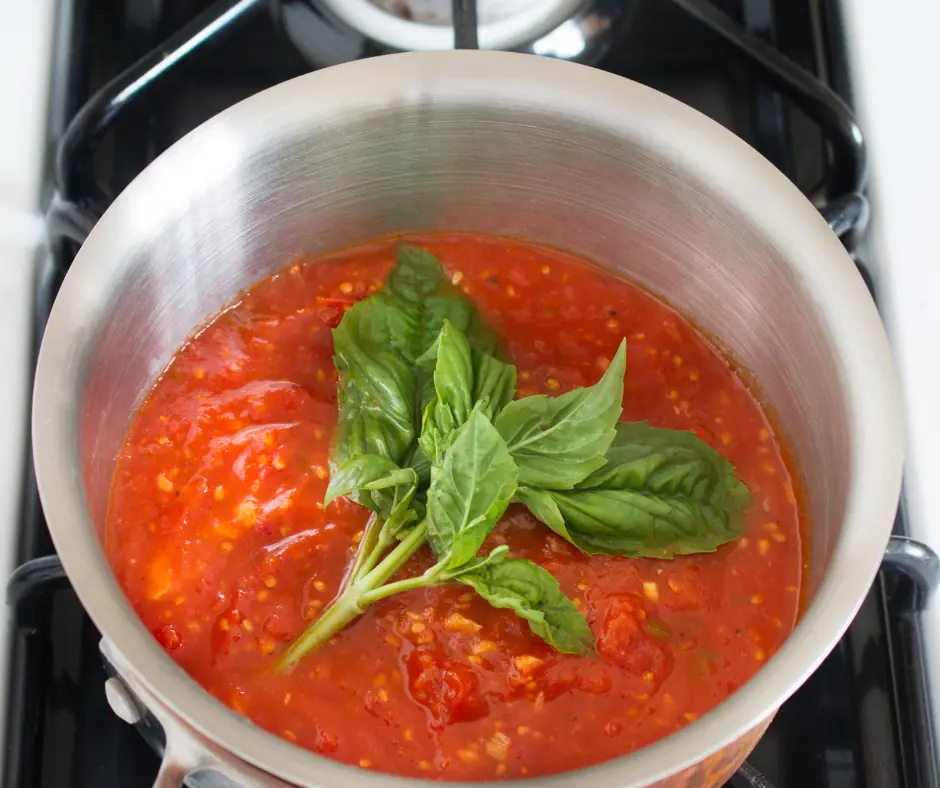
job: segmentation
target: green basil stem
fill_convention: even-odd
[[[375,599],[368,599],[367,594],[385,584],[425,542],[427,522],[423,521],[412,529],[398,545],[383,559],[377,562],[376,554],[381,555],[381,539],[360,567],[358,578],[353,580],[334,600],[324,612],[290,647],[277,664],[277,671],[289,670],[309,653],[328,641],[364,612]],[[361,570],[371,562],[375,567],[365,574]]]
[[[340,595],[315,622],[291,646],[278,662],[276,669],[279,673],[291,669],[309,653],[325,643],[364,612],[359,606],[355,586],[351,586],[347,591]]]
[[[384,598],[408,591],[437,585],[439,577],[443,569],[443,564],[436,564],[421,575],[386,584],[365,593],[360,598],[360,604],[370,605]]]
[[[363,541],[365,548],[358,551],[354,565],[349,575],[353,581],[359,580],[373,570],[389,547],[396,541],[389,535],[386,521],[376,515],[372,524]]]
[[[364,536],[356,553],[354,561],[347,571],[340,588],[341,595],[360,575],[369,572],[386,548],[381,547],[381,539],[384,522],[377,514],[373,513],[366,526]],[[372,565],[365,568],[371,560]]]
[[[360,593],[371,590],[387,582],[424,543],[427,530],[427,521],[423,520],[414,527],[384,559],[367,574],[362,577],[354,585],[360,588]]]

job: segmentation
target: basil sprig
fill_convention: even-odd
[[[484,541],[514,499],[521,502],[548,527],[586,553],[667,558],[680,554],[711,551],[741,534],[743,512],[752,498],[727,461],[689,432],[656,429],[645,423],[619,424],[626,362],[624,341],[599,382],[554,398],[542,395],[515,400],[516,368],[500,359],[499,339],[483,322],[471,301],[447,280],[438,261],[426,251],[401,244],[397,264],[382,290],[351,307],[334,333],[339,415],[326,503],[344,495],[374,512],[338,597],[283,655],[279,666],[287,669],[349,624],[377,600],[408,590],[450,583],[466,584],[495,607],[511,610],[527,621],[532,631],[562,653],[589,654],[595,645],[588,623],[547,570],[526,559],[511,558],[505,545],[478,556]],[[429,545],[437,563],[417,577],[392,580],[409,558],[424,545]]]

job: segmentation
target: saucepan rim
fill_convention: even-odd
[[[55,545],[79,598],[106,639],[132,664],[138,679],[180,719],[227,750],[264,771],[298,785],[361,786],[443,785],[367,772],[312,754],[264,731],[209,696],[168,657],[137,618],[110,571],[87,510],[79,462],[74,399],[81,389],[71,336],[98,329],[101,308],[94,298],[111,276],[120,276],[140,239],[133,234],[134,209],[151,188],[163,187],[180,162],[218,135],[251,135],[280,118],[316,125],[331,117],[440,100],[546,109],[640,143],[698,182],[707,184],[774,248],[795,273],[822,321],[844,391],[850,439],[852,477],[842,533],[823,580],[802,620],[774,657],[735,694],[690,726],[635,753],[585,769],[541,779],[539,785],[566,788],[582,785],[641,786],[672,775],[723,748],[772,714],[809,676],[833,648],[856,613],[876,573],[889,536],[899,494],[902,456],[900,404],[892,358],[878,313],[852,261],[813,206],[780,172],[731,132],[687,106],[640,84],[583,66],[527,55],[499,52],[448,51],[388,55],[310,73],[250,97],[202,125],[166,151],[128,186],[97,224],[71,266],[52,309],[39,356],[33,399],[33,442],[40,495]]]

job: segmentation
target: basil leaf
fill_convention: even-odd
[[[369,300],[384,299],[398,307],[404,318],[399,320],[398,325],[390,325],[383,341],[393,347],[410,366],[414,366],[421,355],[427,350],[433,338],[425,341],[423,325],[424,301],[431,294],[449,284],[436,257],[421,249],[400,243],[397,253],[397,264],[388,276],[381,292],[369,297]]]
[[[555,398],[538,395],[511,402],[496,417],[494,425],[505,440],[519,468],[519,484],[546,489],[569,489],[605,464],[604,455],[615,436],[615,426],[621,412],[626,358],[626,345],[624,340],[601,380],[593,386],[577,389]]]
[[[331,475],[323,505],[327,505],[338,496],[352,497],[354,493],[365,490],[378,492],[401,486],[417,486],[418,477],[413,469],[401,469],[392,461],[380,455],[358,455],[337,468]],[[374,508],[367,501],[364,505]]]
[[[428,405],[436,394],[433,373],[437,342],[446,322],[463,335],[474,354],[483,353],[493,356],[500,354],[501,344],[497,335],[485,324],[472,301],[449,281],[438,258],[425,250],[403,243],[398,247],[396,268],[389,274],[381,295],[387,295],[406,307],[405,312],[410,322],[400,321],[397,327],[390,327],[387,339],[409,364],[420,366],[415,373],[417,400],[416,417],[422,417]]]
[[[353,305],[333,333],[335,362],[338,373],[338,422],[331,462],[333,471],[353,457],[363,454],[372,454],[386,457],[397,464],[403,460],[415,438],[416,405],[415,382],[411,367],[388,337],[403,336],[413,322],[404,309],[391,300],[378,294]]]
[[[472,354],[474,375],[472,399],[474,403],[485,403],[486,413],[491,419],[513,401],[516,392],[517,370],[513,365],[505,363],[484,351],[474,350]]]
[[[495,356],[500,354],[501,344],[497,335],[485,324],[472,301],[447,278],[438,259],[428,251],[406,244],[399,244],[397,266],[389,276],[384,289],[400,298],[420,307],[413,360],[425,353],[435,344],[446,321],[463,334],[473,349]],[[433,383],[430,374],[418,371],[419,412],[423,412],[434,395]]]
[[[501,345],[499,338],[483,321],[474,304],[462,292],[445,280],[436,294],[424,299],[421,329],[422,340],[427,348],[433,343],[446,321],[450,323],[467,337],[469,344],[475,349],[494,356],[500,355]]]
[[[536,491],[551,498],[556,512],[542,521],[585,553],[636,557],[671,558],[676,555],[712,552],[721,545],[734,539],[742,533],[738,518],[721,509],[680,498],[626,490],[599,489],[579,491]],[[530,490],[520,496],[528,506]]]
[[[464,564],[452,570],[443,572],[441,576],[442,581],[451,581],[456,579],[465,574],[477,572],[486,566],[498,563],[506,559],[510,548],[506,545],[499,545],[492,550],[488,555],[476,557]]]
[[[439,463],[442,455],[455,430],[466,421],[473,407],[478,405],[489,418],[511,400],[515,391],[516,369],[479,350],[472,350],[468,340],[460,330],[445,320],[436,342],[418,360],[419,367],[433,369],[434,396],[425,407],[419,444],[422,451],[434,464]]]
[[[594,638],[588,623],[569,598],[563,594],[556,580],[547,570],[527,559],[507,559],[489,563],[455,578],[460,582],[470,586],[494,607],[510,609],[529,622],[531,630],[557,650],[566,653],[585,655],[594,651]]]
[[[426,489],[430,483],[431,473],[431,462],[420,446],[416,446],[414,451],[411,457],[407,463],[407,466],[413,469],[417,473],[419,480],[419,487]]]
[[[343,464],[333,471],[324,501],[325,506],[338,496],[346,496],[360,504],[371,509],[384,518],[386,531],[396,536],[406,527],[418,521],[422,512],[414,511],[418,504],[413,501],[419,482],[417,473],[411,468],[399,469],[390,459],[377,455],[359,455]]]
[[[471,350],[468,340],[463,333],[449,322],[445,321],[434,344],[418,360],[418,365],[433,370],[432,377],[439,406],[449,414],[450,423],[458,426],[466,421],[472,408],[472,391],[474,372]]]
[[[731,510],[741,510],[751,503],[751,494],[735,475],[733,466],[720,454],[690,431],[655,428],[645,422],[617,423],[615,438],[605,456],[606,465],[578,484],[577,489],[613,488],[650,490],[662,494],[680,495],[696,501]]]
[[[518,488],[515,498],[517,502],[523,503],[532,515],[568,541],[578,546],[571,534],[567,530],[565,520],[557,504],[555,494],[559,495],[564,491],[552,491],[523,486]]]
[[[437,559],[448,569],[454,569],[474,558],[485,538],[502,515],[512,498],[517,486],[517,469],[503,440],[483,413],[475,408],[447,449],[439,466],[432,466],[432,478],[427,498],[428,540]]]
[[[430,252],[408,244],[402,243],[398,245],[396,265],[387,278],[383,290],[406,303],[418,307],[425,297],[440,289],[446,281],[439,260]]]
[[[424,409],[419,446],[434,465],[439,463],[448,442],[452,437],[455,430],[465,423],[470,414],[473,404],[471,399],[473,379],[473,370],[470,346],[463,334],[445,321],[433,346],[418,359],[418,366],[433,369],[433,383],[435,395]]]
[[[395,503],[390,510],[384,525],[385,531],[392,537],[402,541],[410,530],[424,518],[424,504],[414,499],[414,489],[411,489],[408,495]]]
[[[520,488],[517,495],[533,515],[584,552],[636,557],[671,558],[675,555],[710,552],[743,533],[743,513],[753,498],[743,483],[735,477],[733,465],[690,432],[652,428],[645,422],[617,425],[617,436],[607,454],[607,464],[569,491]]]
[[[412,362],[429,349],[438,337],[445,321],[449,321],[452,325],[465,335],[473,348],[494,355],[499,355],[501,345],[498,336],[484,323],[472,301],[447,278],[439,261],[431,252],[403,243],[398,246],[396,267],[389,275],[382,290],[414,307],[420,307],[420,317]]]

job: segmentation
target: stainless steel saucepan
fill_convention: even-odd
[[[298,253],[317,253],[399,230],[463,230],[519,236],[574,251],[647,286],[724,341],[738,360],[757,377],[794,448],[806,487],[810,536],[806,614],[779,652],[731,698],[685,729],[631,755],[581,771],[536,781],[541,786],[717,785],[744,758],[775,711],[818,666],[850,623],[879,566],[895,513],[901,474],[900,418],[894,371],[879,316],[854,265],[814,207],[772,166],[736,137],[699,113],[644,86],[585,67],[526,55],[491,52],[438,52],[374,58],[312,73],[258,94],[209,121],[169,149],[135,180],[100,219],[66,276],[46,329],[36,376],[33,419],[35,461],[45,516],[72,584],[104,638],[103,650],[121,677],[108,686],[113,703],[130,720],[147,708],[167,730],[167,757],[157,785],[177,785],[192,770],[227,775],[228,785],[366,787],[417,784],[349,767],[299,749],[225,708],[175,665],[137,618],[110,571],[102,548],[109,484],[129,420],[156,376],[191,330],[250,284],[285,265]]]

